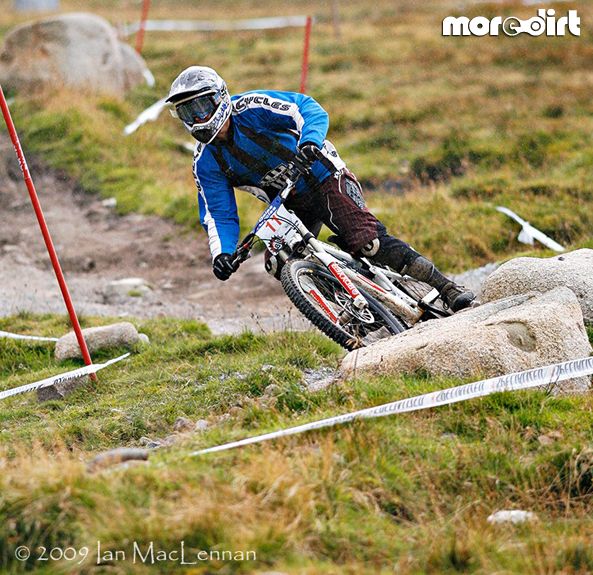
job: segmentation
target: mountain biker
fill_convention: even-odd
[[[470,306],[475,297],[472,292],[456,284],[441,273],[432,262],[414,250],[406,243],[387,233],[385,226],[366,208],[360,185],[326,137],[329,123],[328,114],[313,98],[299,93],[259,90],[230,96],[225,82],[213,69],[201,66],[191,66],[182,72],[173,83],[166,101],[171,105],[171,113],[178,118],[197,141],[194,155],[193,170],[197,187],[201,222],[208,234],[214,274],[220,280],[226,280],[238,269],[232,258],[239,238],[239,220],[233,187],[240,187],[267,201],[272,200],[285,185],[286,178],[299,175],[295,192],[285,203],[314,234],[318,234],[323,222],[336,236],[336,244],[352,254],[361,255],[428,284],[439,291],[445,303],[455,312]],[[289,173],[289,162],[294,172]]]

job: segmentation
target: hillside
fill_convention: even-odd
[[[442,38],[441,19],[459,11],[458,2],[340,2],[341,38],[333,36],[330,6],[269,0],[266,4],[234,1],[193,3],[164,0],[155,2],[150,17],[197,19],[311,13],[317,18],[313,31],[309,91],[330,112],[330,135],[344,159],[366,185],[369,205],[396,233],[452,272],[509,257],[524,248],[516,240],[517,228],[493,208],[505,204],[559,242],[574,247],[591,246],[591,161],[593,118],[589,84],[593,47],[589,35],[543,39],[527,37]],[[124,102],[87,94],[74,94],[57,90],[39,100],[20,95],[13,104],[25,148],[80,180],[83,189],[117,197],[119,210],[159,214],[195,227],[196,205],[189,158],[179,145],[188,135],[166,114],[127,139],[121,135],[124,126],[146,107],[166,94],[173,78],[185,67],[198,62],[218,68],[234,93],[262,87],[293,90],[298,89],[303,33],[299,28],[276,31],[198,34],[178,33],[147,33],[144,55],[156,79],[156,88],[140,88]],[[85,2],[85,6],[116,23],[137,20],[140,8],[133,2]],[[516,4],[481,4],[466,9],[468,15],[505,13],[528,17],[534,9]],[[256,201],[240,193],[243,228],[247,229],[261,209]],[[14,22],[9,13],[0,16],[0,31]],[[579,13],[585,22],[592,6],[580,2]],[[63,9],[81,9],[80,3],[62,1]]]
[[[176,550],[184,540],[188,553],[208,549],[256,552],[257,561],[203,561],[187,573],[251,573],[278,572],[294,574],[393,573],[585,573],[593,569],[592,522],[591,396],[555,398],[542,392],[503,394],[442,409],[354,424],[215,455],[187,457],[192,450],[453,385],[457,382],[416,377],[354,380],[318,393],[309,393],[304,385],[314,369],[334,366],[341,352],[320,335],[287,333],[267,336],[243,335],[212,338],[205,327],[191,321],[153,320],[137,322],[153,344],[125,362],[101,372],[97,381],[64,400],[37,405],[32,394],[4,401],[0,413],[0,562],[4,573],[28,568],[36,573],[125,573],[172,572],[181,566],[167,561],[157,567],[127,560],[97,567],[97,540],[103,551],[123,550],[131,558],[135,541],[144,554],[151,541],[157,549]],[[49,345],[4,341],[0,347],[2,387],[13,387],[65,370],[54,363]],[[155,450],[148,462],[89,474],[84,468],[93,455],[107,448],[145,445],[144,436],[153,441],[166,437],[174,444]],[[69,562],[19,564],[12,557],[16,545],[89,548],[88,557]],[[0,321],[0,329],[43,335],[61,334],[67,327],[63,318],[24,315]],[[539,521],[518,527],[488,525],[486,518],[494,511],[507,508],[534,511]],[[206,431],[170,435],[179,416],[209,422]]]
[[[302,29],[258,33],[147,34],[144,55],[156,78],[156,88],[140,87],[123,100],[59,89],[49,94],[15,94],[11,106],[79,306],[83,328],[130,319],[151,341],[62,401],[38,402],[34,392],[0,401],[0,573],[133,574],[154,573],[292,575],[498,573],[593,573],[593,452],[592,395],[554,396],[542,390],[501,394],[449,406],[321,430],[217,454],[191,456],[196,450],[464,383],[452,378],[430,378],[425,375],[355,377],[315,392],[310,386],[336,370],[344,351],[319,333],[279,330],[273,320],[282,314],[281,327],[295,327],[279,288],[253,259],[223,288],[212,278],[204,234],[196,232],[196,209],[190,157],[180,146],[188,137],[166,114],[126,139],[122,127],[164,94],[178,71],[192,63],[210,64],[223,74],[234,92],[260,87],[298,89]],[[516,3],[464,4],[450,0],[340,1],[341,38],[334,37],[329,2],[159,0],[153,3],[151,18],[232,18],[311,13],[315,15],[309,90],[331,114],[330,138],[366,186],[368,203],[397,233],[452,272],[523,254],[516,226],[493,208],[505,204],[568,248],[592,247],[593,102],[591,95],[593,39],[586,25],[581,38],[442,38],[440,21],[451,13],[530,16],[535,8]],[[60,337],[69,329],[41,246],[28,204],[4,138],[0,174],[0,331]],[[52,344],[0,339],[0,390],[10,389],[79,367],[80,361],[56,362]],[[100,291],[107,280],[134,273],[145,275],[154,284],[155,295],[120,306],[104,304]],[[61,0],[62,10],[90,10],[116,23],[136,21],[141,7],[137,0]],[[122,447],[148,450],[149,460],[93,470],[88,464],[103,451]],[[536,519],[523,525],[491,525],[487,517],[502,509],[529,510]],[[245,196],[239,201],[243,228],[248,228],[263,206]],[[5,10],[0,15],[0,36],[27,17]],[[584,23],[593,18],[593,6],[575,2]],[[127,351],[117,348],[92,357],[99,363]],[[117,198],[116,212],[105,209],[100,198]],[[33,299],[39,313],[17,312]]]

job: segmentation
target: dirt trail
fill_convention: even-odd
[[[207,322],[214,333],[235,333],[247,329],[269,331],[287,327],[302,329],[308,325],[285,296],[278,282],[264,272],[262,255],[252,258],[227,282],[219,282],[212,274],[206,236],[194,230],[188,232],[172,223],[156,217],[137,215],[118,216],[97,197],[84,193],[72,181],[53,172],[32,166],[33,176],[53,239],[77,310],[79,314],[121,317],[148,317],[163,316],[198,319]],[[64,305],[13,150],[5,135],[0,138],[0,317],[21,311],[65,313]],[[142,297],[127,296],[109,304],[104,297],[104,289],[111,281],[130,277],[142,277],[154,290]]]

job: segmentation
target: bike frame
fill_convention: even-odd
[[[402,280],[403,276],[372,264],[365,258],[356,259],[347,253],[315,238],[297,216],[283,208],[284,203],[294,189],[295,183],[287,178],[286,186],[266,208],[251,231],[239,245],[233,259],[235,263],[239,264],[250,256],[251,249],[257,238],[261,239],[269,250],[285,261],[289,258],[297,245],[304,242],[306,247],[302,255],[303,259],[313,260],[322,265],[334,276],[351,298],[354,306],[360,310],[368,308],[368,302],[358,288],[363,288],[400,318],[412,325],[420,320],[425,310],[418,302],[396,287],[393,282]],[[310,294],[333,322],[338,321],[329,304],[318,290],[311,289]],[[433,290],[421,300],[429,306],[439,295],[437,290]],[[288,240],[282,249],[276,249],[271,242],[283,240],[282,232]],[[356,265],[360,266],[360,261],[373,279],[370,279],[355,269]],[[279,215],[282,210],[291,217]],[[271,235],[277,232],[281,235]]]

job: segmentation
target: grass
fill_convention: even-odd
[[[285,572],[290,574],[429,573],[584,573],[593,571],[593,512],[592,396],[552,398],[541,392],[502,394],[441,409],[348,425],[200,458],[188,456],[193,450],[461,383],[456,380],[370,376],[312,395],[303,386],[303,370],[337,365],[342,351],[318,334],[300,333],[214,337],[197,322],[159,319],[135,323],[153,342],[64,400],[38,404],[32,393],[3,401],[0,407],[0,569],[4,573],[170,573],[183,568],[172,562],[152,566],[132,562],[133,543],[174,551],[183,540],[189,552],[205,549],[256,551],[257,561],[205,561],[184,571],[197,574]],[[444,267],[457,270],[522,253],[515,225],[493,209],[504,204],[568,247],[592,246],[591,183],[593,110],[589,92],[592,38],[586,30],[579,39],[441,38],[441,18],[458,10],[458,2],[342,2],[342,39],[333,36],[329,9],[316,3],[214,1],[164,0],[153,3],[154,18],[226,18],[314,12],[318,18],[314,28],[309,91],[331,112],[330,137],[366,186],[369,206],[398,234]],[[261,87],[297,90],[303,30],[197,35],[147,34],[145,57],[158,82],[154,89],[139,87],[124,100],[58,89],[50,94],[18,94],[12,108],[26,153],[78,180],[85,191],[118,198],[118,210],[156,213],[194,227],[197,217],[189,157],[179,149],[188,136],[167,116],[124,139],[123,126],[165,93],[178,71],[193,63],[207,63],[220,70],[234,92]],[[75,367],[77,362],[55,363],[50,344],[0,340],[0,388],[9,389]],[[149,463],[90,474],[85,464],[101,451],[170,436],[177,417],[209,420],[207,430],[179,436],[173,446],[153,452]],[[0,319],[0,330],[59,336],[68,329],[65,317],[24,315]],[[18,545],[53,547],[89,548],[81,562],[16,562],[13,552]],[[113,20],[134,20],[140,11],[137,1],[90,0],[83,6]],[[493,511],[510,508],[534,511],[539,521],[529,525],[494,527],[485,520]],[[481,4],[466,13],[531,15],[531,8]],[[244,196],[240,203],[244,230],[253,222],[261,206]],[[128,560],[97,565],[97,540],[105,552],[125,551]],[[1,35],[25,18],[5,10],[0,17]],[[108,318],[81,318],[84,326],[110,323]],[[593,15],[591,6],[578,5],[584,23]],[[81,2],[62,0],[63,10],[82,9]],[[273,384],[279,387],[272,398],[264,391]],[[96,356],[99,362],[120,352]]]
[[[144,573],[155,567],[132,561],[135,541],[143,555],[152,541],[156,549],[176,550],[183,540],[188,553],[206,549],[256,552],[257,561],[203,561],[187,573],[248,573],[268,571],[291,573],[577,573],[590,571],[593,499],[592,396],[552,397],[541,392],[507,393],[444,408],[373,421],[364,421],[204,457],[189,457],[193,450],[457,384],[456,380],[415,377],[372,377],[350,381],[313,395],[302,386],[302,369],[336,365],[342,351],[319,335],[288,333],[212,337],[200,323],[162,319],[136,322],[153,342],[124,362],[101,372],[97,383],[89,384],[64,400],[38,404],[32,393],[3,401],[0,418],[0,565],[4,573],[87,573],[97,569],[97,540],[103,552],[123,551],[128,559],[102,566],[98,572]],[[181,435],[173,446],[153,452],[149,463],[92,474],[84,466],[99,451],[120,446],[139,446],[141,437],[157,438],[171,435],[173,423],[179,416],[210,421],[205,431]],[[0,350],[3,390],[67,369],[53,361],[50,344],[3,340]],[[16,546],[89,548],[81,565],[65,561],[19,563],[12,558]],[[23,315],[0,320],[0,330],[59,335],[66,329],[64,317]],[[490,512],[506,508],[531,510],[539,518],[534,524],[499,528],[486,523]],[[159,572],[168,573],[182,568],[173,562],[160,564]],[[272,401],[264,390],[272,383],[279,387]],[[109,322],[105,319],[83,318],[84,326]],[[116,354],[118,350],[96,357],[100,361]]]
[[[295,5],[276,0],[261,4],[233,1],[223,5],[209,1],[201,3],[164,1],[154,4],[152,18],[232,18],[312,12],[316,15],[312,46],[309,92],[331,113],[330,136],[351,168],[366,185],[368,203],[393,232],[433,258],[442,267],[455,271],[510,257],[519,250],[517,226],[493,209],[504,204],[561,243],[573,248],[587,245],[593,230],[591,220],[593,141],[593,113],[587,81],[593,45],[585,29],[581,38],[442,38],[439,31],[442,18],[459,10],[452,2],[341,3],[341,38],[334,37],[329,9],[313,3]],[[195,227],[197,211],[189,158],[178,145],[188,137],[167,114],[127,139],[121,135],[124,126],[144,108],[166,93],[171,81],[187,64],[211,64],[225,76],[233,93],[258,87],[297,90],[302,46],[302,29],[280,31],[197,34],[148,33],[144,55],[156,78],[156,88],[139,87],[122,102],[104,96],[59,91],[34,98],[20,93],[13,108],[26,150],[79,179],[84,189],[118,198],[118,210],[157,213]],[[139,7],[133,2],[87,2],[87,8],[116,21],[137,19]],[[243,232],[250,228],[262,207],[257,201],[239,193]],[[481,4],[466,13],[530,15],[533,8]],[[0,23],[5,31],[16,17],[7,12]],[[585,22],[592,6],[579,5],[579,13]],[[80,9],[80,4],[65,0],[62,9]]]

